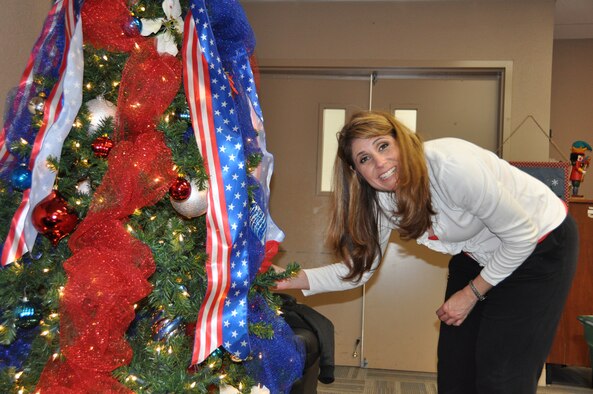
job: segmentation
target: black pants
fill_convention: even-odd
[[[532,254],[515,272],[489,291],[486,300],[478,303],[463,323],[458,327],[441,324],[438,348],[438,394],[484,394],[488,393],[511,394],[536,394],[537,383],[554,338],[556,330],[574,275],[578,253],[578,236],[576,224],[570,215],[561,225],[540,242]],[[449,266],[449,277],[446,292],[446,299],[462,288],[481,271],[481,267],[472,259],[463,253],[452,257]]]

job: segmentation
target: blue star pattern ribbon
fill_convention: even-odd
[[[246,156],[231,84],[223,67],[204,0],[193,0],[185,24],[185,36],[183,54],[185,63],[184,82],[197,143],[200,149],[209,177],[207,224],[207,251],[209,258],[207,262],[208,288],[198,316],[192,364],[201,362],[220,345],[240,360],[246,358],[250,352],[247,318],[247,296],[250,286],[248,241],[250,204],[249,200]]]

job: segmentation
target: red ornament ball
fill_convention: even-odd
[[[178,177],[175,181],[171,186],[169,190],[169,193],[172,199],[176,201],[181,201],[185,200],[190,197],[191,191],[191,186],[190,182],[186,179],[182,177]]]
[[[35,206],[32,213],[32,222],[37,231],[48,238],[56,247],[60,240],[72,232],[78,224],[79,219],[76,213],[70,209],[65,199],[59,195],[55,190],[49,195]]]
[[[96,138],[91,145],[91,147],[95,155],[95,156],[104,158],[108,156],[110,151],[114,147],[114,142],[107,136],[101,136]]]

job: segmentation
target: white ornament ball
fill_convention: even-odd
[[[171,198],[170,201],[174,209],[180,214],[188,218],[194,218],[202,215],[206,213],[208,206],[208,196],[207,198],[208,189],[200,190],[196,182],[190,180],[191,188],[190,196],[186,199],[181,201],[177,201]]]
[[[101,122],[105,121],[107,118],[111,117],[115,118],[117,106],[102,97],[98,97],[95,99],[91,100],[86,103],[87,108],[89,111],[90,119],[90,123],[88,131],[90,135],[95,132],[98,128]]]
[[[91,191],[91,184],[89,179],[84,179],[79,182],[76,186],[77,193],[80,195],[90,195]]]

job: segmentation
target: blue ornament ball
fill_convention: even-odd
[[[142,29],[142,23],[140,19],[135,17],[131,17],[128,21],[126,21],[123,27],[123,30],[125,34],[129,37],[134,37],[139,36]]]
[[[37,237],[34,244],[32,249],[29,254],[31,259],[36,261],[42,258],[43,256],[43,252],[42,237]]]
[[[13,170],[11,177],[11,183],[14,188],[20,191],[26,190],[31,187],[31,183],[32,175],[31,171],[25,166],[20,166]]]
[[[39,306],[33,303],[26,298],[24,298],[21,303],[16,306],[13,311],[16,321],[15,323],[18,328],[25,328],[23,329],[31,328],[36,326],[40,323],[41,317],[41,311]]]

